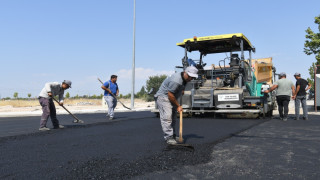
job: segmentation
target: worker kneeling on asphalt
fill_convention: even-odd
[[[192,80],[192,78],[198,78],[198,69],[193,66],[189,66],[182,72],[176,73],[164,80],[155,96],[157,100],[156,101],[160,114],[160,118],[162,129],[164,134],[164,138],[168,144],[177,144],[175,130],[175,124],[177,116],[177,111],[180,112],[183,110],[181,105],[179,104],[177,100],[183,93],[186,83]]]
[[[62,83],[54,82],[49,82],[45,84],[45,86],[40,93],[38,98],[43,111],[40,122],[40,126],[39,130],[42,131],[46,131],[50,130],[50,129],[46,127],[47,121],[49,117],[50,116],[54,129],[64,128],[64,126],[60,125],[58,120],[56,116],[56,110],[52,97],[56,96],[57,94],[59,97],[59,105],[63,105],[64,94],[64,90],[71,88],[71,84],[72,82],[68,80],[64,80]]]

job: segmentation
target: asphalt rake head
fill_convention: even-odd
[[[83,120],[75,119],[74,118],[73,123],[81,123],[81,124],[85,122]]]

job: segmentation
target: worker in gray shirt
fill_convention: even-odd
[[[182,107],[177,100],[183,93],[186,83],[192,80],[192,78],[196,78],[199,76],[197,75],[198,69],[193,66],[188,66],[184,72],[179,72],[172,75],[164,80],[155,96],[157,100],[156,101],[159,110],[160,116],[160,120],[164,136],[164,138],[168,144],[177,144],[175,130],[175,124],[177,116],[177,111],[180,112],[183,110]]]
[[[60,125],[58,120],[56,116],[56,109],[53,101],[52,98],[53,97],[58,95],[59,97],[59,105],[63,105],[64,94],[64,90],[71,88],[71,84],[72,82],[68,80],[64,80],[62,83],[54,82],[50,82],[45,84],[45,86],[40,93],[38,99],[39,97],[39,102],[42,107],[42,111],[43,111],[40,122],[40,126],[39,130],[42,131],[46,131],[50,130],[50,129],[46,127],[47,121],[49,117],[50,116],[54,129],[64,128],[64,126]]]
[[[293,82],[287,79],[286,78],[286,73],[283,72],[279,74],[279,80],[275,82],[273,86],[268,90],[264,91],[264,93],[268,93],[276,89],[276,98],[278,106],[279,116],[280,114],[280,119],[284,121],[287,121],[289,109],[288,107],[289,105],[291,95],[294,95],[295,93],[295,88]]]

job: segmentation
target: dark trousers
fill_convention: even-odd
[[[56,116],[56,109],[54,103],[52,99],[49,99],[41,97],[39,98],[39,102],[42,107],[42,111],[43,111],[40,122],[40,128],[45,127],[46,127],[47,122],[49,117],[50,116],[52,123],[54,127],[59,127],[59,122]]]
[[[281,118],[286,118],[288,117],[288,113],[289,109],[288,107],[290,100],[290,96],[282,95],[278,96],[276,96],[276,98],[278,105],[278,109],[280,117]]]

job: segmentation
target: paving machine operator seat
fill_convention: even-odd
[[[236,66],[240,66],[239,65],[240,60],[238,54],[233,54],[231,55],[230,64],[229,62],[230,67]]]
[[[238,86],[239,88],[239,84],[238,80],[240,72],[240,60],[238,54],[232,54],[230,60],[230,64],[229,62],[230,67],[232,70],[229,75],[229,77],[228,75],[224,81],[224,86],[233,87]]]

